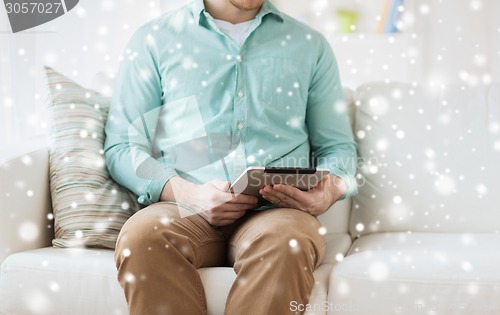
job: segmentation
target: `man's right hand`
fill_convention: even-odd
[[[192,183],[180,177],[176,176],[171,178],[164,187],[161,196],[161,200],[168,201],[174,201],[184,205],[190,208],[203,217],[212,225],[220,226],[229,225],[245,214],[247,210],[256,207],[258,200],[256,197],[242,194],[235,196],[229,192],[230,182],[217,180],[213,180],[205,184],[200,185]]]

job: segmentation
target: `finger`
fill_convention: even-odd
[[[281,200],[275,196],[266,194],[264,194],[263,197],[267,200],[276,205],[282,208],[287,208],[300,209],[301,207],[301,206],[293,202],[288,202]]]
[[[325,175],[317,185],[312,188],[322,188],[326,187],[331,184],[329,183],[332,182],[333,184],[333,181],[330,181],[329,175]]]
[[[220,225],[221,220],[227,220],[234,221],[239,218],[243,216],[246,212],[247,209],[234,211],[227,211],[221,208],[217,209],[215,214],[213,211],[205,211],[198,214],[205,219],[205,220],[211,224]]]
[[[210,185],[211,184],[219,190],[225,192],[229,189],[230,185],[230,182],[228,181],[222,181],[218,179],[213,179],[215,180],[210,181]]]
[[[233,221],[241,217],[240,213],[234,212],[232,212],[231,215],[228,213],[220,214],[214,217],[213,215],[211,219],[215,224],[216,224],[222,220],[231,220]]]
[[[230,193],[228,192],[224,192],[218,191],[220,192],[215,192],[216,196],[214,196],[214,199],[217,204],[221,204],[221,205],[226,203],[237,204],[250,204],[254,206],[258,203],[258,198],[254,196],[239,194],[241,195],[234,196]]]
[[[279,185],[274,185],[273,188],[274,190],[286,195],[295,200],[302,203],[307,201],[307,192],[302,191],[299,189],[295,187],[290,186],[281,184],[277,184]]]
[[[270,191],[277,197],[291,207],[297,209],[303,209],[307,206],[308,202],[306,198],[302,198],[302,196],[305,192],[299,190],[299,189],[289,186],[279,184],[281,185],[276,185],[272,187],[271,187]],[[292,188],[292,192],[288,192],[292,194],[290,195],[285,193],[279,190],[280,188],[278,187]],[[297,196],[301,197],[301,198],[297,198]]]
[[[234,203],[255,204],[259,203],[258,202],[258,198],[254,196],[241,194],[237,195],[234,197],[231,196],[230,192],[229,194],[231,197],[231,199],[227,202]]]
[[[258,192],[264,197],[266,196],[270,197],[273,200],[277,200],[277,201],[281,200],[277,195],[277,191],[273,190],[272,186],[268,185],[264,187]]]
[[[247,212],[245,211],[237,211],[233,212],[226,212],[220,216],[220,217],[215,220],[213,220],[215,225],[219,225],[220,226],[230,224],[232,223],[241,217]]]
[[[206,221],[210,224],[214,224],[212,219],[211,219],[209,215],[208,215],[204,212],[200,212],[199,215],[200,216]]]
[[[269,194],[265,192],[260,193],[262,194],[263,198],[267,200],[276,205],[280,205],[281,201],[280,199],[273,195]]]
[[[224,226],[229,225],[235,222],[236,220],[229,219],[231,220],[229,220],[223,219],[219,221],[218,220],[217,224],[214,225],[219,226]]]
[[[234,220],[239,218],[243,216],[248,211],[246,210],[242,210],[238,211],[235,211],[225,212],[221,219],[234,219]]]
[[[272,187],[268,187],[264,188],[264,194],[269,194],[277,198],[282,201],[287,203],[291,203],[295,199],[288,195]]]
[[[281,199],[276,193],[278,192],[274,191],[271,195],[271,193],[263,192],[263,197],[273,203],[281,207],[286,208],[302,209],[303,207],[304,206],[297,201],[288,197],[287,196],[282,194],[281,197],[284,199]]]
[[[248,210],[250,209],[255,208],[255,204],[242,204],[236,203],[232,204],[230,203],[226,203],[217,207],[217,209],[226,212],[238,212]]]

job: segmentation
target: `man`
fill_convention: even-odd
[[[319,33],[283,14],[265,0],[196,0],[189,5],[151,21],[136,31],[125,52],[118,77],[108,120],[105,152],[109,171],[116,180],[137,194],[139,202],[148,206],[131,217],[123,227],[118,240],[115,255],[119,280],[124,290],[131,314],[205,314],[207,310],[204,290],[196,268],[214,266],[233,266],[237,276],[226,302],[226,314],[289,314],[291,301],[306,304],[314,283],[313,271],[321,262],[325,249],[325,242],[317,216],[324,212],[336,201],[356,191],[354,180],[356,148],[344,106],[337,66],[329,45]],[[267,186],[260,191],[267,204],[258,203],[256,196],[233,195],[227,191],[231,182],[248,166],[283,166],[308,167],[311,163],[332,171],[320,184],[307,192],[283,185]]]

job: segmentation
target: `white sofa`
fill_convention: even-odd
[[[500,193],[500,86],[471,88],[455,86],[444,89],[398,84],[372,83],[358,89],[348,107],[359,146],[361,161],[359,169],[360,194],[354,198],[340,202],[319,218],[327,230],[328,247],[325,259],[315,273],[316,282],[307,314],[344,314],[385,315],[389,314],[476,315],[500,315]],[[0,277],[0,314],[127,314],[126,302],[117,280],[112,251],[93,249],[63,249],[50,247],[53,223],[49,199],[48,150],[43,147],[35,150],[28,150],[0,163],[0,259],[2,263]],[[206,290],[209,314],[223,314],[224,302],[235,275],[231,268],[204,268],[199,270]]]

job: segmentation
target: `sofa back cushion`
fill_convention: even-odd
[[[55,238],[52,245],[59,247],[93,247],[114,248],[117,237],[125,221],[140,208],[136,200],[136,196],[112,180],[107,170],[103,154],[104,130],[110,102],[110,98],[83,87],[50,68],[45,68],[50,94],[49,107],[51,138],[49,165],[50,185],[55,222]]]
[[[378,83],[363,86],[356,91],[355,98],[357,107],[355,129],[359,154],[364,164],[359,170],[359,195],[354,198],[349,231],[355,236],[376,232],[412,231],[441,232],[478,232],[498,233],[500,229],[500,122],[500,86],[477,87],[453,86],[442,88],[415,87],[411,85]]]

